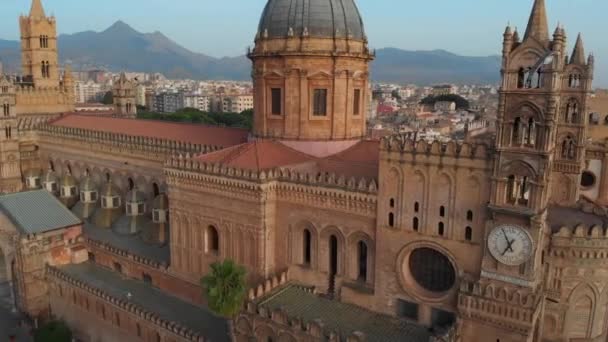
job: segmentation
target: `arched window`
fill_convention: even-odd
[[[536,143],[536,123],[532,117],[528,121],[525,134],[525,141],[526,145],[534,147]]]
[[[395,199],[393,198],[391,198],[389,202],[391,208],[394,208],[395,206]]]
[[[106,313],[105,306],[104,307],[102,303],[101,310],[102,313],[102,317],[105,321],[106,317]]]
[[[10,105],[8,103],[4,103],[3,106],[3,112],[4,116],[9,116],[10,114]]]
[[[111,176],[109,172],[106,172],[106,181],[109,183],[111,180]]]
[[[53,161],[49,161],[49,167],[51,171],[55,171],[55,166]]]
[[[160,195],[160,191],[159,187],[157,183],[153,183],[152,185],[153,189],[153,193],[155,198]]]
[[[467,226],[465,229],[465,240],[467,241],[471,241],[472,239],[472,228]]]
[[[207,227],[206,234],[206,252],[208,253],[219,254],[219,235],[217,229],[213,226],[211,225]]]
[[[515,176],[511,174],[508,178],[507,183],[507,192],[506,190],[507,196],[507,202],[511,203],[515,203],[517,196],[516,191]]]
[[[141,337],[142,335],[141,327],[139,323],[136,323],[136,327],[137,337]]]
[[[576,147],[573,139],[571,136],[567,136],[562,142],[561,149],[561,155],[562,159],[565,159],[572,160],[576,158]]]
[[[156,342],[161,342],[161,337],[159,333],[157,331],[155,339]]]
[[[438,227],[438,233],[440,236],[444,236],[445,232],[444,222],[443,224],[443,222],[439,222]]]
[[[358,244],[358,280],[361,281],[366,282],[367,280],[367,273],[368,253],[368,249],[367,244],[363,241],[359,241]]]
[[[413,220],[413,227],[414,231],[418,231],[419,229],[419,221],[418,217],[414,217]]]
[[[468,210],[467,213],[467,221],[471,221],[469,222],[473,221],[473,212],[470,210]]]
[[[115,322],[116,326],[120,327],[120,318],[119,313],[115,313]]]
[[[512,130],[512,143],[517,144],[519,144],[521,135],[520,136],[521,124],[521,119],[520,117],[516,117],[514,120]]]
[[[420,209],[420,205],[419,202],[415,202],[414,209],[415,212],[418,213]]]
[[[570,123],[574,124],[578,123],[579,119],[578,107],[578,103],[576,100],[572,99],[567,103],[564,117],[565,123]]]
[[[312,236],[310,230],[306,229],[304,231],[304,239],[303,243],[304,253],[303,257],[304,261],[304,264],[309,265],[310,265],[311,261],[312,253]]]
[[[134,182],[132,178],[128,178],[128,186],[129,190],[133,190],[135,186],[134,187]]]
[[[525,82],[526,73],[523,67],[519,69],[518,73],[518,77],[517,88],[519,89],[524,88]]]
[[[519,203],[523,205],[527,205],[528,204],[530,188],[529,190],[529,182],[528,177],[523,177],[523,179],[521,183],[521,190],[520,194]]]
[[[122,265],[119,263],[118,262],[114,262],[113,265],[114,270],[119,273],[122,273]]]
[[[390,227],[394,227],[394,213],[390,212],[392,213],[389,213],[388,218],[388,224]]]
[[[440,216],[441,217],[445,217],[445,208],[444,206],[440,206],[440,211],[439,209],[440,213],[439,212]]]

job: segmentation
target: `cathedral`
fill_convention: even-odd
[[[375,57],[368,44],[363,21],[354,0],[267,0],[252,47],[249,51],[254,89],[254,123],[252,131],[237,129],[135,119],[135,82],[121,75],[114,89],[115,116],[75,113],[71,68],[58,65],[56,19],[46,15],[40,0],[32,0],[30,14],[21,18],[22,76],[0,76],[3,133],[0,139],[0,283],[9,283],[12,306],[34,320],[63,319],[78,341],[192,341],[475,342],[605,341],[608,337],[608,270],[602,269],[608,259],[608,126],[590,126],[595,117],[586,111],[592,90],[594,55],[586,55],[581,34],[570,51],[566,31],[561,25],[550,34],[544,0],[535,0],[525,33],[509,27],[504,30],[499,103],[495,133],[459,141],[429,143],[412,135],[396,135],[376,140],[367,137],[366,114],[370,84],[370,63]],[[228,258],[247,268],[248,295],[240,313],[231,319],[216,316],[207,307],[200,281],[214,263]]]

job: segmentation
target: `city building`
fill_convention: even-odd
[[[226,96],[222,98],[223,103],[222,108],[222,112],[227,113],[240,113],[246,110],[253,109],[254,105],[254,99],[253,95],[247,95],[243,94],[241,95],[236,95]]]
[[[253,64],[254,130],[73,114],[58,117],[63,107],[28,126],[37,107],[21,106],[17,89],[24,82],[0,78],[0,101],[4,109],[0,139],[0,216],[1,282],[10,284],[17,308],[36,318],[59,317],[72,328],[76,339],[95,341],[446,341],[463,342],[604,341],[607,336],[608,273],[603,265],[607,256],[608,156],[608,126],[590,123],[588,108],[595,59],[586,55],[580,36],[569,54],[564,27],[559,26],[550,38],[544,0],[535,0],[524,38],[507,26],[503,36],[502,80],[495,135],[468,136],[465,141],[443,140],[437,131],[410,131],[368,140],[364,108],[369,108],[369,63],[374,59],[354,0],[342,0],[336,8],[328,1],[310,1],[308,11],[287,11],[294,0],[269,0],[255,35],[255,46],[247,53]],[[231,321],[218,317],[205,306],[200,280],[215,262],[230,259],[246,267],[249,290],[243,310]],[[33,0],[30,15],[20,20],[48,23],[39,0]],[[44,75],[52,76],[57,51],[45,53]],[[63,106],[73,108],[73,98],[55,92]],[[39,77],[24,77],[36,90]],[[23,37],[39,37],[41,32],[33,31]],[[59,100],[45,97],[49,101],[51,110]],[[24,45],[24,54],[37,53]]]
[[[437,96],[448,95],[456,93],[457,89],[455,86],[451,85],[437,85],[432,88],[432,94],[433,96]]]
[[[210,111],[210,97],[206,95],[191,94],[187,94],[184,98],[184,106],[188,108],[194,108],[204,112]]]

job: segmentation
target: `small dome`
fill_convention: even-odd
[[[100,192],[100,196],[112,197],[116,196],[120,196],[120,191],[118,187],[111,183],[105,183],[101,188]]]
[[[168,202],[168,199],[166,195],[161,193],[154,199],[153,204],[153,209],[169,210]]]
[[[145,194],[142,192],[136,189],[134,189],[127,193],[125,200],[128,202],[144,202],[146,201]]]
[[[61,178],[60,185],[60,186],[65,187],[73,187],[77,186],[77,183],[75,179],[72,175],[68,174],[66,174]]]
[[[89,176],[85,176],[80,183],[80,191],[87,192],[91,191],[95,191],[97,190],[97,186],[93,179]]]
[[[57,176],[57,175],[53,170],[49,169],[44,174],[42,178],[42,182],[45,183],[49,183],[56,182],[58,177]]]
[[[25,178],[40,177],[41,173],[41,170],[39,169],[28,169],[24,174],[24,176]]]
[[[347,38],[357,40],[366,40],[363,22],[354,0],[269,0],[263,12],[258,29],[259,38],[283,38],[291,36],[306,36],[320,38]]]

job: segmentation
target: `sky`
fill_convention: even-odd
[[[176,42],[191,50],[216,57],[241,55],[253,41],[259,17],[267,0],[103,0],[99,1],[83,0],[43,0],[46,12],[57,16],[59,33],[73,33],[87,30],[102,31],[118,20],[122,20],[141,32],[160,31]],[[423,50],[442,49],[462,55],[481,56],[500,54],[504,28],[508,23],[519,28],[523,36],[533,0],[358,0],[357,3],[362,14],[371,48],[393,47],[411,50]],[[569,48],[573,46],[577,33],[582,32],[587,53],[592,52],[596,55],[596,85],[608,87],[608,21],[604,18],[608,10],[608,0],[546,0],[551,33],[559,21],[565,26],[568,36]],[[18,40],[18,15],[28,12],[31,0],[0,0],[2,7],[0,14],[0,39]]]

